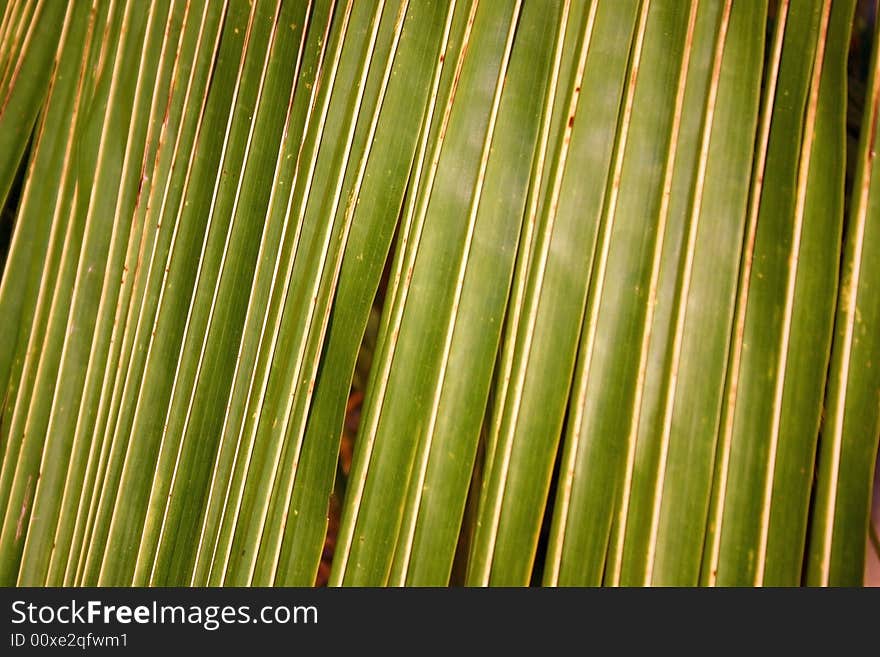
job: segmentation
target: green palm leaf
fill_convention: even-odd
[[[877,206],[873,163],[878,115],[878,29],[866,81],[854,57],[855,0],[686,0],[252,0],[0,0],[0,221],[10,224],[0,288],[0,583],[27,585],[362,585],[851,585],[861,582],[878,434]],[[846,114],[863,116],[858,149],[848,154]],[[854,92],[865,82],[864,108]]]

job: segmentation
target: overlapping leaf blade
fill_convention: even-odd
[[[876,404],[880,390],[877,361],[880,309],[880,297],[876,292],[880,274],[880,242],[880,210],[877,205],[878,177],[875,167],[880,99],[880,42],[877,38],[877,23],[872,55],[869,82],[858,152],[858,167],[852,190],[829,376],[817,469],[818,484],[815,493],[808,548],[806,582],[811,585],[856,586],[863,581],[866,525],[870,520],[871,485],[880,433],[880,407]]]
[[[565,409],[589,280],[614,149],[618,138],[616,131],[628,69],[629,44],[637,26],[640,2],[578,4],[562,56],[576,59],[570,79],[560,80],[567,110],[561,117],[563,127],[553,151],[553,164],[537,230],[519,326],[505,338],[516,342],[509,393],[492,412],[501,415],[500,428],[485,492],[481,502],[468,577],[469,584],[524,584],[529,582]]]
[[[853,4],[849,3],[793,3],[789,10],[768,147],[753,253],[749,253],[751,275],[742,282],[738,324],[734,333],[733,355],[723,416],[703,574],[705,582],[724,584],[795,584],[800,581],[812,469],[831,334],[839,258],[843,176],[842,159],[844,115],[838,101]],[[784,498],[774,493],[781,480],[786,492]]]
[[[77,126],[79,134],[75,176],[69,183],[76,186],[57,280],[53,291],[46,335],[36,372],[30,404],[16,404],[9,433],[20,446],[6,509],[0,545],[3,567],[17,567],[25,538],[24,525],[30,517],[47,432],[51,421],[60,410],[68,409],[76,401],[68,396],[56,396],[59,386],[69,382],[68,373],[74,376],[85,369],[80,359],[81,350],[87,352],[96,318],[101,278],[99,273],[106,258],[116,195],[109,192],[118,186],[127,125],[122,122],[130,114],[134,91],[134,80],[119,83],[118,69],[136,67],[139,53],[137,44],[147,21],[148,7],[127,4],[108,17],[113,21],[104,39],[120,41],[107,68],[107,76],[100,79],[89,113],[82,113],[83,123]],[[137,188],[137,180],[127,182]]]

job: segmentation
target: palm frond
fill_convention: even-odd
[[[880,83],[876,27],[865,108],[841,103],[860,68],[848,66],[856,0],[751,1],[583,0],[150,0],[0,0],[0,211],[13,222],[0,288],[0,583],[11,585],[311,585],[329,566],[333,585],[835,585],[861,582],[878,434],[878,246],[874,159]],[[351,467],[337,467],[343,431],[361,413]],[[847,143],[847,114],[863,116],[857,155]],[[360,359],[370,317],[380,327]]]

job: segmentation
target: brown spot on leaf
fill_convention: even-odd
[[[24,526],[28,511],[30,507],[33,484],[33,476],[29,474],[26,486],[25,497],[21,508],[16,527],[16,533],[15,538],[16,542],[20,540],[24,532]]]

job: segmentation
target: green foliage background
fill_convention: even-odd
[[[583,585],[855,585],[862,582],[880,421],[880,182],[874,166],[880,98],[874,3],[845,0],[0,0],[0,224],[7,232],[0,292],[0,583],[8,585]]]

